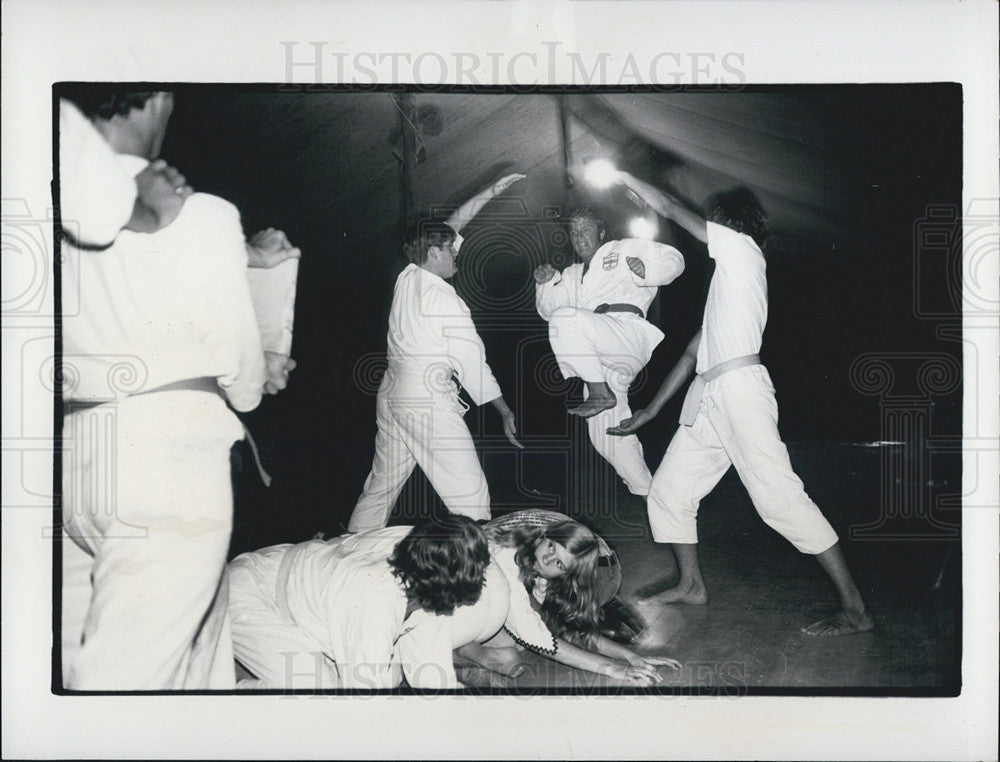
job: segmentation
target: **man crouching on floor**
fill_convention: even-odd
[[[389,689],[398,687],[404,678],[415,689],[459,689],[452,661],[453,640],[451,615],[457,607],[472,605],[479,600],[490,556],[484,532],[474,520],[458,515],[449,515],[416,527],[397,526],[324,540],[278,545],[240,555],[230,563],[230,609],[235,656],[260,682],[240,687],[303,689]]]

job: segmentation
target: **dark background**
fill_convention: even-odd
[[[949,84],[752,88],[738,92],[692,91],[657,93],[628,91],[548,94],[413,92],[426,159],[414,169],[415,204],[422,210],[446,212],[509,170],[529,176],[487,207],[467,230],[455,286],[471,307],[495,374],[516,413],[524,450],[514,478],[493,408],[471,409],[466,420],[483,449],[487,478],[496,497],[511,504],[537,481],[551,445],[585,433],[565,416],[566,397],[579,391],[554,371],[543,322],[534,311],[530,272],[543,261],[563,266],[573,260],[556,211],[585,200],[605,210],[614,236],[638,208],[619,190],[600,192],[566,184],[565,162],[607,155],[637,175],[699,203],[712,191],[747,184],[761,197],[775,233],[767,249],[770,313],[762,352],[777,389],[785,441],[871,443],[887,439],[883,412],[887,397],[860,392],[851,365],[864,354],[909,353],[910,360],[945,354],[960,368],[960,292],[955,220],[961,201],[961,87]],[[247,236],[268,225],[284,230],[301,251],[293,355],[299,364],[287,389],[247,416],[275,482],[265,491],[245,466],[238,484],[234,552],[341,530],[361,489],[373,455],[375,397],[393,281],[404,265],[399,239],[404,217],[400,162],[392,151],[400,133],[400,114],[389,92],[284,92],[278,87],[177,86],[175,110],[162,156],[182,170],[196,189],[225,197],[240,209]],[[699,323],[711,268],[704,247],[661,218],[659,238],[684,252],[688,269],[662,293],[650,317],[668,334],[633,389],[633,410],[650,398]],[[914,374],[899,372],[888,395],[932,406],[928,439],[957,440],[961,434],[960,388],[928,396]],[[680,397],[640,434],[654,469],[676,425]],[[958,456],[937,462],[935,476],[944,492],[959,492]],[[836,461],[829,463],[830,480],[839,479]]]

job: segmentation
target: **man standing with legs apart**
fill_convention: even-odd
[[[605,222],[590,208],[574,209],[569,216],[569,237],[576,255],[583,261],[559,272],[546,263],[535,270],[537,312],[549,323],[550,342],[561,371],[566,378],[578,376],[586,383],[586,400],[568,412],[587,419],[589,435],[595,450],[613,466],[631,493],[642,496],[648,494],[651,478],[638,437],[615,438],[607,435],[607,428],[630,414],[627,391],[635,377],[647,363],[665,334],[644,318],[660,286],[669,284],[684,271],[684,257],[673,247],[653,241],[628,239],[605,242]]]
[[[804,553],[815,555],[837,590],[841,607],[835,614],[802,628],[807,635],[833,636],[870,630],[874,624],[846,565],[836,533],[807,494],[792,468],[777,427],[777,406],[770,378],[758,355],[767,318],[767,284],[762,246],[767,233],[763,210],[753,193],[743,187],[720,194],[708,202],[707,222],[669,196],[629,175],[622,175],[626,186],[643,189],[659,213],[672,219],[705,244],[716,264],[708,294],[702,326],[649,405],[608,432],[615,435],[629,435],[656,415],[695,370],[698,374],[688,391],[678,429],[654,477],[648,500],[649,519],[655,541],[672,543],[681,575],[676,586],[643,599],[645,603],[707,603],[707,593],[698,562],[696,519],[699,504],[733,464],[763,520]]]
[[[92,252],[64,242],[63,283],[63,500],[62,659],[64,687],[81,690],[143,690],[231,688],[236,682],[225,605],[224,572],[232,522],[230,449],[244,429],[225,401],[241,412],[251,410],[260,402],[267,376],[246,275],[247,255],[238,210],[222,199],[186,189],[181,181],[176,188],[186,200],[167,224],[140,232],[122,229],[109,247]],[[142,177],[150,161],[157,158],[174,102],[168,92],[120,92],[104,86],[83,86],[71,96],[116,154],[111,169]]]
[[[350,520],[347,531],[362,532],[384,527],[403,486],[418,464],[449,510],[478,520],[491,518],[489,489],[464,417],[467,407],[459,397],[456,379],[478,406],[490,401],[502,418],[505,435],[517,447],[515,419],[487,363],[484,345],[477,333],[469,308],[447,281],[457,272],[458,251],[463,238],[458,234],[489,200],[524,176],[513,174],[501,179],[465,203],[444,223],[423,219],[409,228],[403,246],[410,263],[397,279],[390,313],[387,340],[388,366],[379,389],[376,406],[378,428],[373,464]]]

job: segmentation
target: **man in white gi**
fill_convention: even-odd
[[[222,199],[199,192],[188,197],[173,222],[149,235],[122,229],[109,247],[95,252],[64,244],[63,281],[63,314],[63,526],[62,660],[64,687],[82,690],[149,690],[233,687],[235,683],[223,580],[232,519],[229,448],[243,436],[243,427],[225,402],[244,412],[258,405],[266,379],[264,359],[246,277],[247,251],[237,209]],[[118,167],[137,177],[158,154],[174,102],[169,92],[124,92],[93,85],[73,98],[115,152]]]
[[[847,567],[835,532],[805,491],[793,469],[777,428],[777,407],[770,376],[758,357],[767,317],[767,285],[762,245],[767,233],[764,214],[754,194],[743,188],[717,195],[707,206],[707,221],[662,192],[624,173],[622,180],[633,189],[641,188],[659,213],[674,220],[706,245],[716,265],[709,289],[702,325],[648,407],[608,431],[613,435],[630,434],[656,415],[695,370],[697,374],[685,399],[679,427],[653,479],[647,505],[654,541],[671,543],[681,572],[676,586],[644,598],[641,602],[705,604],[707,593],[698,562],[696,517],[700,500],[710,492],[733,464],[762,519],[804,553],[815,555],[837,590],[841,607],[835,614],[802,628],[807,635],[831,636],[870,630],[874,624]]]
[[[562,374],[567,378],[578,376],[586,383],[585,401],[568,412],[588,419],[588,432],[595,450],[613,466],[632,494],[646,496],[652,479],[638,437],[616,438],[606,435],[607,428],[630,414],[627,390],[665,334],[644,318],[660,286],[669,284],[684,271],[684,257],[673,247],[649,240],[627,239],[605,242],[604,221],[590,208],[573,210],[569,216],[569,238],[580,263],[569,266],[559,273],[548,263],[535,269],[537,311],[549,324],[550,343]]]
[[[64,230],[77,244],[98,248],[107,247],[123,228],[136,232],[152,233],[171,223],[192,191],[181,174],[161,160],[150,163],[136,176],[120,164],[116,155],[102,135],[71,101],[60,99],[59,136],[60,160],[59,168],[60,210]]]
[[[507,610],[471,615],[481,597],[490,557],[485,534],[476,522],[464,516],[447,515],[417,527],[397,526],[294,545],[284,544],[242,554],[230,563],[230,610],[235,656],[258,680],[240,687],[307,689],[383,689],[399,687],[404,676],[413,689],[451,689],[460,687],[454,670],[452,649],[479,634],[479,629],[489,618],[499,630]],[[503,604],[509,591],[501,574],[494,573],[488,584],[502,586],[498,593]],[[460,610],[473,616],[465,617],[458,628],[453,627],[452,615]]]
[[[513,174],[501,179],[465,203],[444,223],[423,219],[408,230],[403,248],[410,263],[397,278],[389,319],[387,339],[388,366],[378,392],[376,410],[378,428],[372,467],[348,524],[348,532],[363,532],[385,526],[399,493],[418,464],[447,508],[452,512],[483,520],[491,518],[488,486],[469,431],[462,417],[468,408],[459,397],[456,379],[477,406],[490,402],[500,414],[506,436],[517,447],[515,419],[486,360],[485,349],[472,320],[470,310],[447,281],[457,272],[458,251],[463,241],[459,233],[489,200],[524,176]]]

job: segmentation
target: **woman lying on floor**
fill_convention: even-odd
[[[498,633],[478,621],[479,634],[462,638],[471,641],[455,650],[460,680],[472,683],[474,670],[462,669],[473,664],[514,678],[523,671],[518,649],[528,649],[563,664],[643,687],[663,681],[657,667],[679,668],[679,663],[671,658],[642,655],[599,634],[600,606],[613,597],[618,588],[599,590],[598,573],[599,548],[607,546],[585,526],[566,517],[546,511],[524,511],[492,521],[486,525],[493,565],[501,569],[510,589],[507,614]],[[477,606],[455,610],[456,633],[463,630],[463,618],[487,607],[496,612],[503,609],[503,586],[487,582]]]

